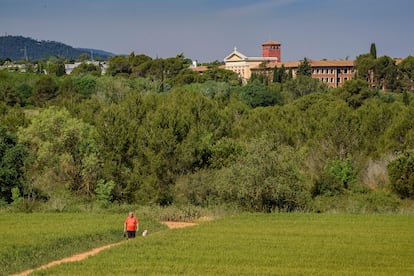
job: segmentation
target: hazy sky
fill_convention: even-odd
[[[403,57],[414,54],[414,0],[408,0],[0,0],[0,35],[19,35],[26,36],[39,40],[51,40],[65,43],[72,46],[106,50],[118,54],[141,53],[154,57],[170,57],[182,53],[189,58],[205,62],[224,59],[236,46],[239,51],[248,56],[261,56],[261,43],[270,39],[282,42],[282,61],[300,60],[304,57],[312,59],[354,59],[357,55],[369,52],[370,44],[375,42],[378,56]]]

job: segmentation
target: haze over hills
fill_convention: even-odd
[[[75,48],[60,42],[52,41],[39,41],[28,37],[7,35],[8,36],[0,36],[0,58],[4,59],[8,58],[13,61],[24,60],[34,60],[43,59],[52,56],[74,59],[78,58],[80,55],[86,53],[91,57],[92,55],[94,59],[101,59],[105,60],[112,56],[116,55],[114,54],[103,50],[84,48]]]

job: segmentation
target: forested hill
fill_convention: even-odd
[[[80,55],[85,53],[89,55],[93,55],[94,58],[107,59],[115,54],[101,50],[82,48],[75,48],[60,42],[50,41],[39,41],[34,39],[21,36],[8,36],[0,36],[0,58],[4,59],[8,58],[14,61],[27,59],[32,60],[36,60],[46,58],[50,56],[55,56],[73,59],[77,59]]]

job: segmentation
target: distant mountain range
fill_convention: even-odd
[[[0,36],[0,58],[4,59],[8,58],[14,61],[23,60],[37,60],[46,58],[50,56],[54,56],[72,59],[76,59],[82,54],[87,53],[95,59],[101,59],[106,60],[110,57],[116,55],[114,54],[103,50],[84,48],[75,48],[60,42],[50,41],[39,41],[31,38],[20,36],[13,36],[10,35],[6,36]]]

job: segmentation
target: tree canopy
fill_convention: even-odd
[[[100,75],[86,65],[73,74],[61,76],[57,74],[0,72],[0,112],[1,160],[0,173],[2,205],[12,202],[12,189],[17,189],[26,200],[41,200],[61,211],[72,200],[95,201],[102,207],[114,202],[119,203],[168,205],[178,203],[206,206],[221,204],[235,206],[244,210],[270,212],[278,210],[325,210],[333,199],[339,201],[348,198],[362,209],[367,207],[367,198],[373,201],[386,193],[390,208],[399,202],[399,198],[412,199],[409,183],[413,173],[408,169],[414,144],[414,108],[411,91],[413,78],[413,57],[398,61],[385,56],[374,58],[370,55],[360,55],[357,60],[358,78],[346,81],[340,88],[329,88],[323,83],[306,75],[308,71],[306,64],[301,67],[302,73],[291,79],[284,69],[271,75],[254,78],[242,85],[236,73],[212,65],[210,70],[199,73],[189,68],[190,61],[181,54],[171,58],[157,59],[132,53],[128,56],[119,56],[111,59],[108,74]]]

